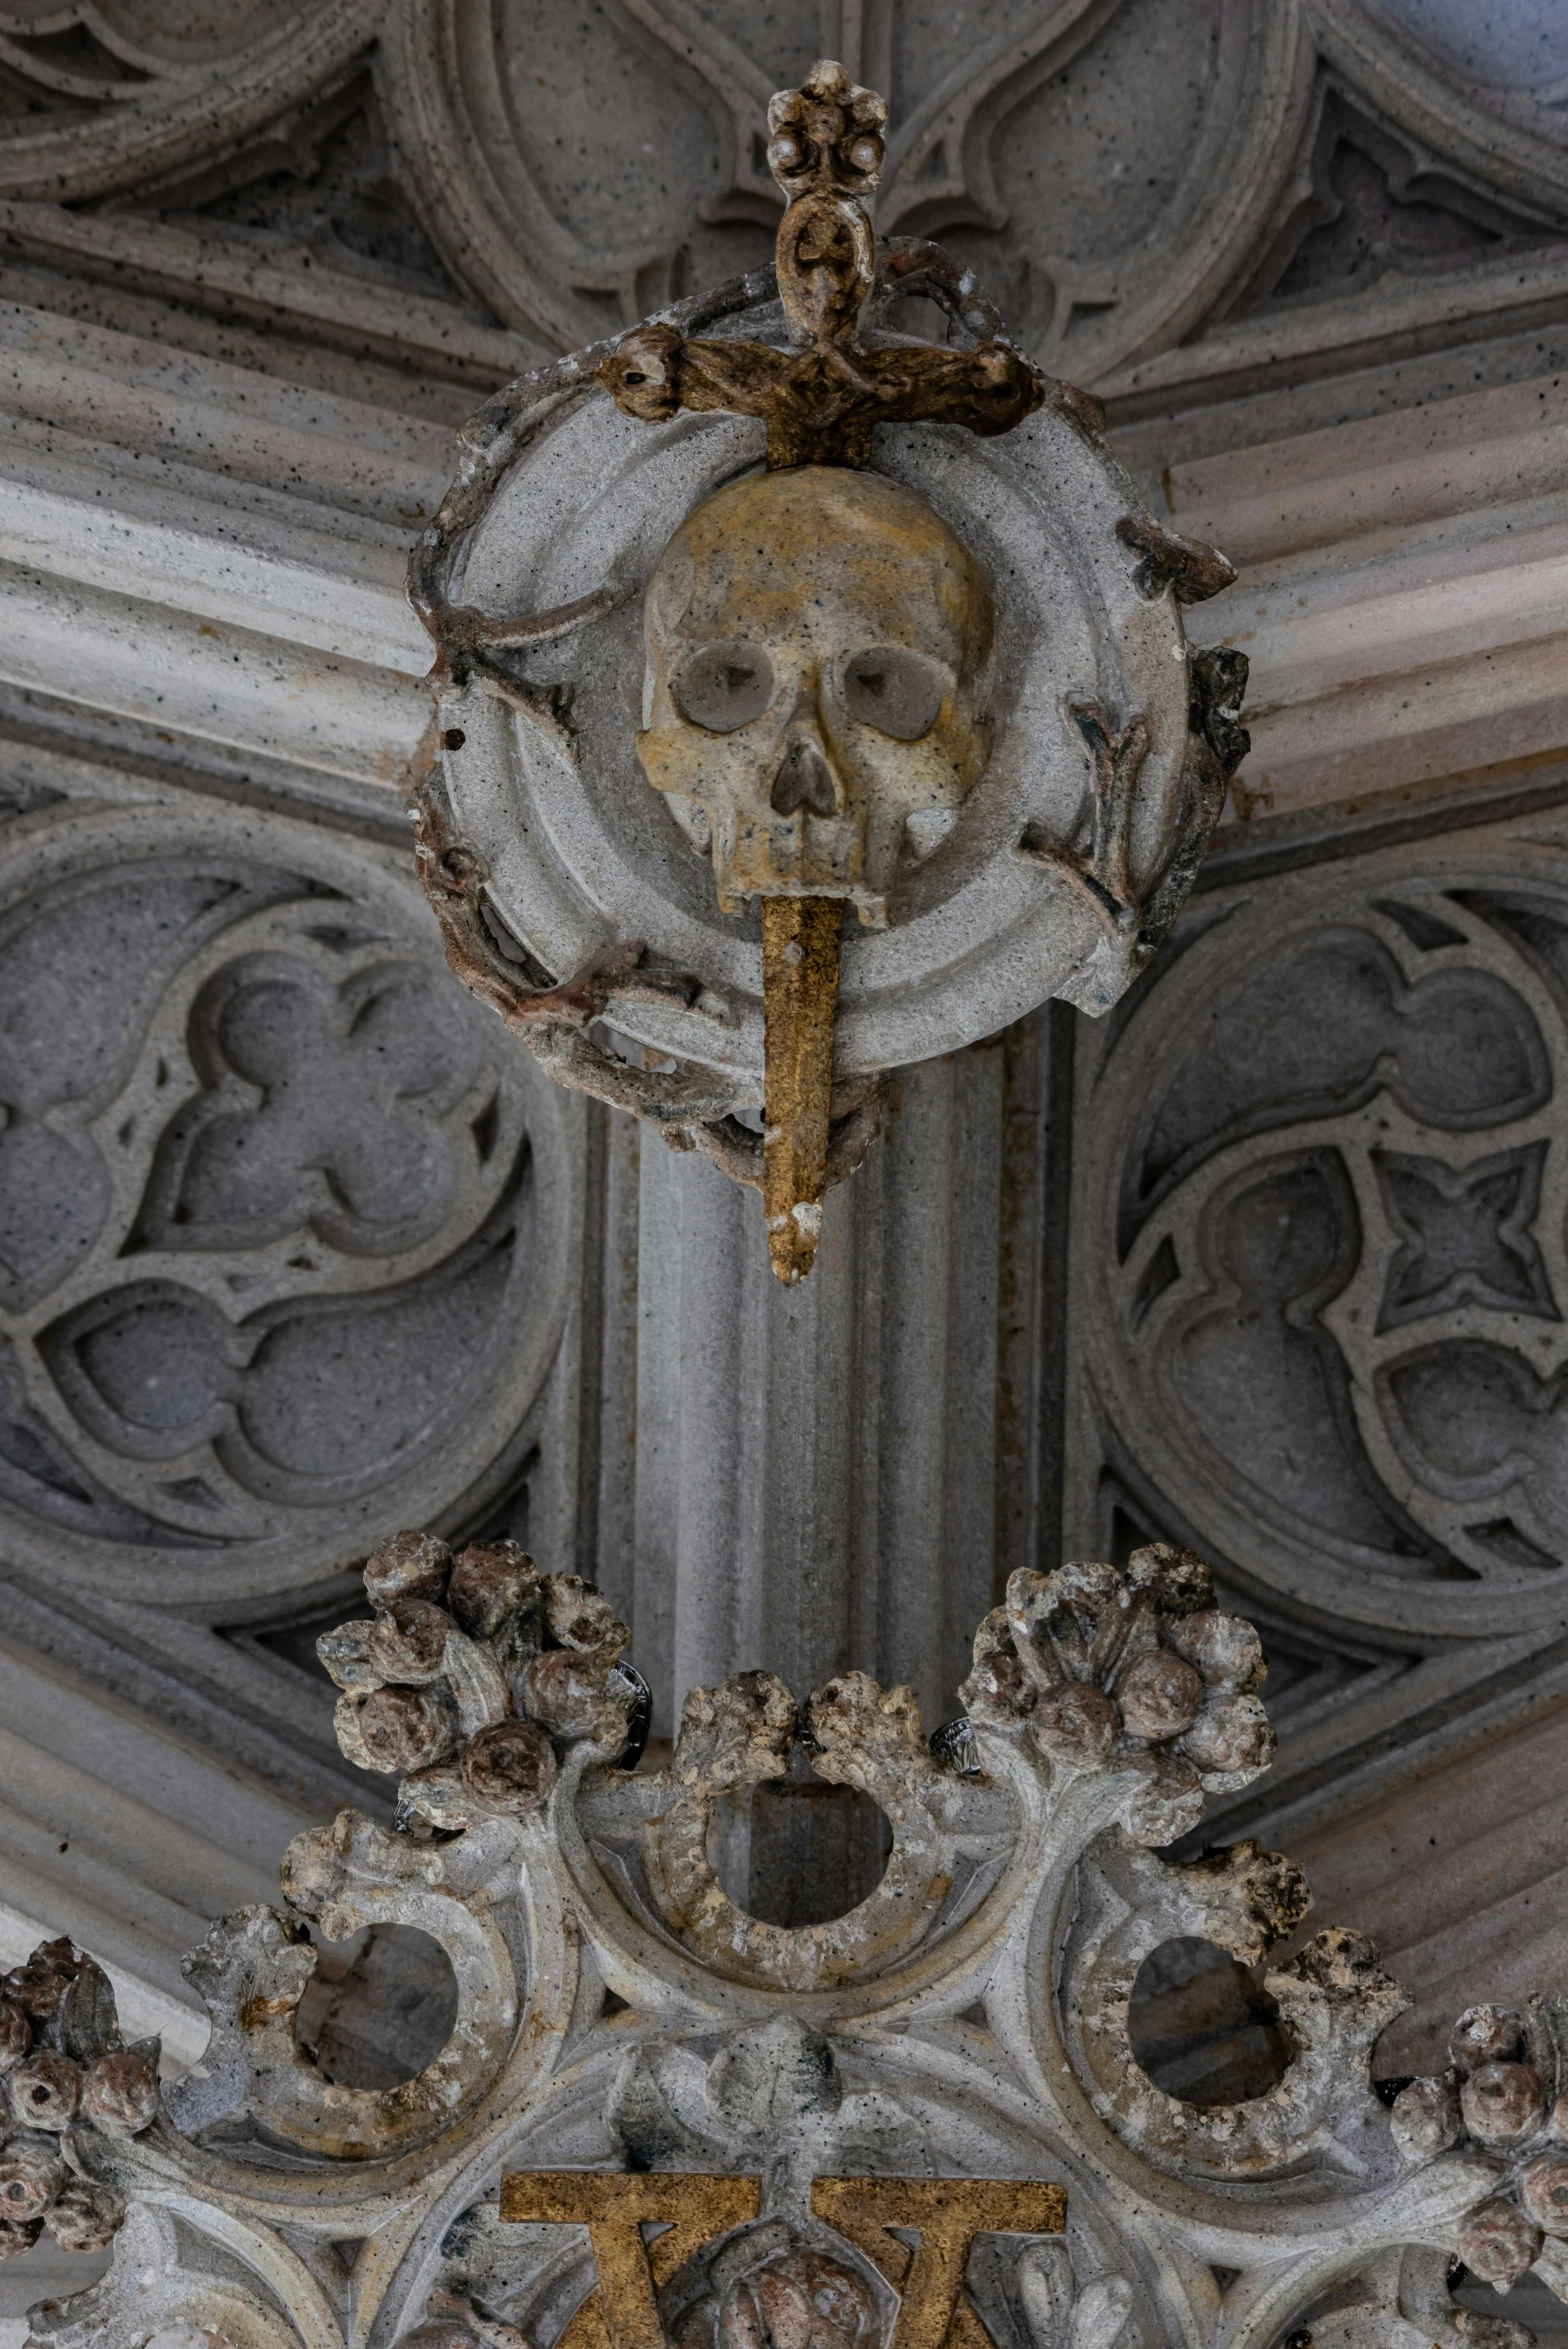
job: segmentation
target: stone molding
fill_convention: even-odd
[[[1353,1627],[1377,1643],[1428,1653],[1455,1639],[1499,1639],[1556,1625],[1562,1533],[1527,1439],[1537,1425],[1546,1449],[1567,1267],[1560,1262],[1553,1119],[1561,1060],[1561,825],[1545,816],[1528,828],[1419,844],[1205,897],[1172,966],[1103,1049],[1083,1038],[1077,1314],[1096,1410],[1105,1413],[1153,1486],[1250,1587],[1299,1620]],[[1227,1394],[1208,1388],[1199,1356],[1228,1329]],[[1088,1515],[1095,1472],[1085,1448],[1076,1466],[1076,1514]],[[1445,1378],[1462,1384],[1445,1396],[1442,1434],[1429,1415]]]
[[[548,1437],[529,1480],[536,1542],[549,1556],[603,1578],[635,1621],[665,1722],[684,1691],[760,1651],[802,1686],[824,1675],[837,1654],[867,1654],[884,1678],[914,1678],[928,1707],[952,1684],[963,1623],[985,1607],[993,1558],[1021,1564],[1055,1522],[999,1463],[1041,1462],[1051,1446],[1041,1382],[1052,1333],[1036,1302],[1034,1254],[1066,1122],[1025,1106],[1040,1040],[1023,1036],[912,1075],[885,1144],[829,1216],[841,1302],[769,1305],[759,1344],[730,1354],[711,1343],[717,1283],[750,1254],[746,1200],[720,1216],[702,1168],[656,1153],[651,1166],[609,1125],[585,1176],[584,1337],[570,1334],[539,1424]],[[357,498],[395,535],[399,506],[434,494],[446,471],[441,432],[388,411],[280,387],[251,369],[183,358],[144,341],[129,348],[136,402],[114,429],[124,480],[148,463],[190,383],[204,392],[193,464],[212,448],[209,513],[215,537],[235,481],[288,476],[306,519],[353,549]],[[328,812],[353,857],[367,836],[391,844],[397,815],[356,759],[352,773],[273,754],[274,732],[194,704],[192,731],[85,714],[106,673],[94,638],[58,637],[41,676],[61,701],[11,702],[6,757],[23,793],[139,803],[154,777],[220,807]],[[1297,1730],[1294,1699],[1285,1724],[1290,1770],[1240,1801],[1294,1834],[1469,1736],[1549,1700],[1556,1666],[1526,1638],[1413,1664],[1388,1653]],[[18,1634],[191,1721],[207,1739],[240,1721],[247,1759],[270,1774],[317,1768],[312,1691],[280,1659],[199,1630],[99,1610],[63,1622],[33,1595]],[[1338,506],[1282,518],[1289,532],[1349,528],[1343,547],[1394,553],[1406,523],[1437,538],[1452,518],[1416,522],[1462,454],[1467,497],[1506,481],[1510,460],[1539,485],[1556,433],[1514,430],[1535,394],[1509,391],[1457,416],[1423,412],[1445,463],[1421,467],[1415,506],[1401,500],[1395,426],[1343,427],[1357,477],[1375,473],[1374,531]],[[36,314],[15,352],[18,406],[36,421],[56,398],[100,431],[126,338]],[[1280,556],[1266,459],[1240,474],[1232,521],[1265,562],[1328,565],[1326,543]],[[185,629],[229,675],[254,640],[200,611],[216,564],[194,571]],[[1308,838],[1232,828],[1223,860],[1247,837],[1275,868],[1322,852],[1322,822]],[[1204,460],[1190,489],[1177,473],[1178,519],[1202,526],[1191,496],[1224,486],[1226,463]],[[857,1398],[849,1422],[819,1427],[808,1400],[837,1383]],[[788,1561],[789,1586],[811,1594],[799,1609],[761,1597],[765,1560]],[[318,646],[297,653],[322,707],[331,673]],[[409,746],[425,721],[423,694],[399,678]],[[169,613],[126,578],[131,612]],[[281,713],[296,689],[275,669],[267,689]],[[786,1468],[798,1441],[814,1466],[805,1484]],[[1271,1621],[1267,1637],[1282,1659],[1298,1634]],[[1479,795],[1444,818],[1484,819]],[[724,1532],[700,1522],[711,1501]],[[282,627],[290,596],[270,598]]]
[[[418,683],[428,652],[402,592],[408,537],[443,489],[450,443],[442,428],[358,402],[271,381],[251,368],[178,354],[145,337],[113,333],[33,308],[16,308],[0,324],[7,355],[5,409],[6,513],[0,540],[0,588],[7,616],[0,673],[9,683],[131,718],[254,762],[276,763],[299,789],[324,776],[362,787],[395,784],[429,719]]]
[[[1542,1037],[1539,1079],[1554,1092],[1560,991],[1550,963],[1561,825],[1549,776],[1540,801],[1488,826],[1484,802],[1438,826],[1418,810],[1357,836],[1349,825],[1302,843],[1285,871],[1262,848],[1222,850],[1174,943],[1170,966],[1111,1036],[1079,1031],[1069,1355],[1082,1351],[1090,1375],[1068,1395],[1063,1541],[1069,1551],[1156,1535],[1205,1543],[1232,1601],[1257,1617],[1276,1673],[1280,1760],[1267,1781],[1219,1804],[1216,1828],[1334,1853],[1365,1890],[1372,1929],[1407,1957],[1426,2039],[1437,2024],[1429,2001],[1450,1994],[1449,1943],[1484,1996],[1505,1995],[1524,1935],[1549,1970],[1562,1852],[1539,1818],[1502,1848],[1467,1824],[1494,1773],[1556,1734],[1568,1666],[1554,1584],[1562,1547],[1547,1525],[1514,1540],[1505,1529],[1527,1468],[1523,1452],[1482,1508],[1462,1453],[1486,1425],[1487,1373],[1508,1381],[1519,1348],[1550,1347],[1557,1308],[1504,1306],[1466,1268],[1462,1217],[1445,1225],[1448,1270],[1422,1294],[1417,1228],[1436,1241],[1430,1208],[1453,1216],[1465,1193],[1457,1168],[1486,1166],[1490,1112],[1478,1101],[1463,1117],[1408,1094],[1396,1057],[1420,1024],[1403,1021],[1392,1058],[1330,1104],[1301,1081],[1299,1051],[1346,1040],[1324,997],[1288,987],[1307,921],[1312,953],[1398,974],[1398,1000],[1417,1013],[1432,999],[1408,993],[1446,969],[1448,986],[1474,984]],[[1226,1053],[1203,987],[1221,959],[1268,1065],[1262,1096],[1195,1127],[1161,1191],[1136,1196],[1131,1173],[1171,1100]],[[1404,1355],[1475,1378],[1459,1407],[1473,1429],[1435,1461],[1392,1428]],[[1441,1913],[1425,1911],[1418,1952],[1389,1923],[1388,1897],[1410,1850],[1445,1853]],[[1313,1227],[1324,1240],[1332,1222],[1344,1250],[1314,1296],[1286,1305],[1276,1280]],[[1235,1375],[1228,1401],[1208,1390],[1190,1353],[1218,1316],[1235,1332]],[[1249,1228],[1264,1252],[1233,1261],[1241,1226],[1272,1181],[1288,1189]],[[1555,1246],[1550,1193],[1532,1211],[1525,1254]],[[1345,1510],[1384,1516],[1380,1558],[1362,1543]],[[1462,1029],[1444,1022],[1444,1081],[1458,1076]],[[1379,1855],[1377,1893],[1346,1838]],[[1270,1015],[1257,993],[1285,983],[1291,1006]],[[1354,1235],[1316,1183],[1354,1214]],[[1421,1814],[1419,1848],[1399,1824]],[[1425,917],[1452,908],[1441,938]],[[1275,1305],[1245,1293],[1260,1276]]]
[[[1282,814],[1377,794],[1412,794],[1449,778],[1517,768],[1560,749],[1568,724],[1554,643],[1562,627],[1568,526],[1558,454],[1568,413],[1559,375],[1535,375],[1526,381],[1431,402],[1416,413],[1370,418],[1177,465],[1166,474],[1166,499],[1177,526],[1223,545],[1242,575],[1213,614],[1251,663],[1246,715],[1254,746],[1237,779],[1236,803],[1246,816]]]
[[[483,304],[455,242],[415,282],[264,210],[243,225],[229,180],[201,177],[233,129],[212,95],[229,63],[210,70],[194,142],[148,166],[175,83],[69,103],[52,136],[129,158],[112,194],[29,183],[0,207],[6,437],[5,801],[65,825],[55,792],[112,808],[187,796],[255,841],[303,822],[343,857],[405,860],[396,784],[428,721],[419,631],[401,601],[402,554],[446,483],[450,428],[499,383],[580,337]],[[861,1655],[885,1683],[913,1679],[932,1718],[992,1578],[1057,1540],[1052,1462],[1061,1198],[1066,1188],[1065,1052],[1030,1031],[913,1073],[880,1149],[829,1211],[834,1297],[758,1299],[740,1277],[756,1237],[709,1168],[644,1151],[597,1108],[571,1130],[582,1241],[558,1354],[533,1409],[539,1449],[519,1464],[540,1554],[611,1584],[664,1709],[760,1654],[798,1688]],[[1214,877],[1234,876],[1239,836],[1274,873],[1378,835],[1394,847],[1427,824],[1484,828],[1499,758],[1520,786],[1511,820],[1526,825],[1559,788],[1557,409],[1539,396],[1560,368],[1564,291],[1553,122],[1429,63],[1403,80],[1404,45],[1346,12],[1309,12],[1323,47],[1286,194],[1319,215],[1336,203],[1332,141],[1349,121],[1362,160],[1450,214],[1440,265],[1389,269],[1366,290],[1323,275],[1288,300],[1269,298],[1260,249],[1191,339],[1104,362],[1115,446],[1155,493],[1167,466],[1176,527],[1217,536],[1244,566],[1232,600],[1265,703],[1250,813],[1315,811],[1228,830]],[[1528,1631],[1424,1655],[1278,1616],[1257,1602],[1287,1695],[1279,1770],[1223,1800],[1228,1833],[1294,1838],[1558,1702],[1568,1662]],[[343,1799],[310,1681],[267,1642],[320,1588],[222,1628],[39,1583],[6,1586],[7,1629],[324,1814]],[[93,1921],[49,1822],[64,1783],[29,1756],[40,1816],[15,1828],[6,1879],[45,1923],[91,1941]],[[279,66],[284,108],[245,133],[244,167],[307,189],[321,111]],[[668,277],[578,285],[573,260],[534,257],[546,301],[577,305],[604,334],[661,299]],[[1523,1949],[1535,1879],[1456,1942],[1490,1995],[1496,1952]],[[992,152],[1034,68],[1022,48],[965,115],[965,155]],[[333,108],[364,107],[370,20],[331,54],[295,44]],[[166,1968],[183,1926],[137,1941],[151,1869],[114,1883],[124,1966]],[[769,243],[773,215],[695,225],[685,196],[686,267]],[[1101,1458],[1100,1501],[1167,1533],[1129,1457]],[[1012,231],[922,216],[978,257],[1028,248],[1028,205]],[[1395,834],[1385,811],[1344,805],[1372,787],[1447,793]],[[671,51],[642,14],[614,19],[634,82]],[[1326,489],[1287,512],[1270,479],[1310,469]],[[871,7],[864,75],[877,80],[891,19]],[[1104,11],[1074,19],[1090,71]],[[1112,352],[1128,313],[1082,321]],[[1363,2320],[1376,2349],[1399,2337],[1388,2310]],[[1269,216],[1277,256],[1307,216]],[[696,112],[717,114],[705,53]],[[1412,1985],[1448,1984],[1434,1954]]]
[[[3,62],[35,107],[0,139],[3,230],[15,250],[171,291],[329,343],[422,357],[449,381],[596,340],[700,284],[762,261],[778,204],[751,139],[759,108],[827,36],[816,9],[787,9],[768,55],[677,0],[626,0],[552,60],[523,23],[467,0],[339,0],[323,10],[266,9],[260,27],[182,41],[177,15],[139,12],[134,35],[110,6],[92,11],[96,63],[84,78],[13,32]],[[1048,9],[1034,0],[942,37],[894,6],[846,13],[836,31],[851,75],[895,92],[881,232],[957,237],[1050,369],[1097,385],[1219,339],[1196,363],[1233,367],[1237,315],[1268,301],[1306,239],[1346,203],[1333,169],[1343,110],[1393,206],[1420,204],[1451,227],[1404,252],[1395,236],[1374,305],[1384,334],[1458,333],[1496,308],[1512,265],[1568,226],[1568,144],[1549,104],[1477,80],[1357,0],[1213,0],[1201,30],[1163,11],[1083,0]],[[288,234],[202,216],[245,170],[303,169],[369,63],[404,202],[417,213],[444,284],[416,285],[321,226],[312,251]],[[1370,321],[1345,304],[1321,325],[1340,370]],[[655,167],[629,127],[653,94],[664,118]],[[110,226],[82,234],[80,206],[108,203]],[[1028,160],[1048,149],[1060,159],[1048,181]],[[1492,245],[1504,258],[1466,266]]]
[[[552,2224],[582,2172],[672,2173],[690,2206],[694,2178],[755,2180],[755,2195],[715,2202],[714,2241],[653,2266],[664,2336],[727,2342],[725,2294],[810,2256],[868,2301],[867,2336],[887,2336],[900,2270],[866,2266],[851,2181],[1026,2177],[1066,2186],[1066,2236],[993,2235],[971,2249],[961,2318],[972,2339],[1044,2349],[1267,2349],[1322,2317],[1359,2349],[1475,2339],[1443,2279],[1455,2257],[1502,2289],[1526,2269],[1568,2294],[1554,2187],[1568,2165],[1554,2135],[1565,2056],[1557,2001],[1460,2017],[1449,2069],[1380,2098],[1369,2077],[1373,2044],[1406,2003],[1363,1936],[1330,1927],[1301,1944],[1309,1888],[1292,1863],[1249,1842],[1179,1865],[1147,1848],[1201,1782],[1254,1776],[1270,1752],[1251,1627],[1214,1609],[1208,1571],[1191,1552],[1144,1548],[1128,1564],[1014,1575],[1005,1607],[980,1628],[967,1717],[927,1740],[909,1692],[844,1674],[798,1708],[778,1680],[753,1672],[692,1694],[667,1768],[621,1768],[635,1689],[615,1693],[620,1628],[587,1585],[544,1576],[515,1545],[462,1553],[407,1533],[366,1567],[374,1615],[323,1642],[352,1704],[429,1695],[431,1657],[465,1680],[489,1657],[523,1766],[500,1769],[492,1729],[463,1724],[458,1759],[415,1770],[402,1834],[348,1812],[289,1847],[283,1911],[250,1906],[219,1922],[188,1964],[215,2017],[212,2046],[136,2135],[65,2135],[96,2214],[130,2204],[109,2276],[77,2300],[34,2311],[34,2340],[62,2348],[204,2330],[256,2349],[339,2349],[349,2337],[463,2349],[561,2337],[594,2288],[593,2262]],[[744,1914],[716,1874],[709,1840],[716,1809],[786,1775],[798,1740],[821,1780],[867,1793],[892,1823],[883,1884],[838,1921],[787,1929]],[[444,2048],[403,2086],[333,2085],[295,2032],[316,1955],[306,1936],[395,1923],[434,1935],[451,1962],[458,2008]],[[1206,2105],[1161,2088],[1140,2063],[1130,2007],[1143,1964],[1175,1935],[1257,1965],[1287,2033],[1272,2085]],[[467,1824],[433,1837],[417,1815],[442,1770],[467,1789]],[[53,2029],[33,1993],[60,1952],[8,1980],[20,2042]]]
[[[274,817],[260,841],[244,818],[211,803],[154,798],[119,808],[61,801],[15,817],[6,832],[7,1218],[3,1250],[5,1445],[0,1475],[9,1563],[59,1593],[90,1591],[221,1618],[320,1582],[363,1547],[366,1509],[384,1526],[440,1484],[459,1513],[502,1488],[534,1437],[531,1419],[559,1349],[571,1282],[570,1122],[549,1084],[511,1056],[432,964],[428,922],[407,879],[375,855]],[[85,924],[70,1015],[58,997],[64,939]]]

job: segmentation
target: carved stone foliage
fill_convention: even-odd
[[[1525,2269],[1564,2292],[1555,2111],[1565,2067],[1555,2006],[1461,2018],[1451,2074],[1405,2087],[1391,2113],[1369,2080],[1372,2044],[1405,2002],[1362,1936],[1330,1928],[1302,1936],[1310,1895],[1292,1862],[1248,1842],[1180,1866],[1148,1847],[1171,1824],[1149,1793],[1194,1764],[1205,1785],[1252,1778],[1269,1753],[1251,1627],[1217,1612],[1205,1563],[1165,1548],[1048,1577],[1022,1570],[977,1640],[971,1716],[927,1738],[910,1694],[846,1673],[804,1703],[760,1671],[692,1692],[666,1765],[629,1769],[623,1701],[548,1710],[540,1688],[609,1666],[608,1610],[589,1586],[546,1575],[512,1547],[451,1552],[428,1536],[401,1534],[366,1567],[375,1620],[328,1634],[323,1651],[349,1681],[362,1658],[378,1692],[420,1696],[489,1664],[504,1692],[497,1721],[466,1733],[456,1774],[486,1781],[465,1825],[436,1826],[415,1798],[393,1832],[348,1812],[289,1847],[282,1909],[248,1908],[220,1921],[188,1965],[213,2014],[213,2043],[148,2129],[75,2146],[83,2179],[130,2204],[111,2271],[86,2295],[33,2312],[35,2345],[223,2341],[239,2349],[543,2349],[605,2341],[739,2349],[761,2340],[846,2349],[945,2339],[981,2349],[1279,2349],[1331,2313],[1356,2349],[1457,2349],[1478,2337],[1529,2349],[1522,2328],[1478,2334],[1444,2282],[1459,2255],[1500,2287]],[[846,1915],[792,1928],[747,1914],[724,1883],[725,1816],[799,1757],[883,1810],[891,1838],[883,1880]],[[444,1948],[456,1993],[447,2042],[413,2078],[377,2088],[328,2078],[296,2028],[318,1956],[311,1943],[396,1922]],[[1164,2089],[1141,2064],[1131,2008],[1148,1961],[1189,1945],[1254,1969],[1281,2025],[1276,2075],[1214,2102]],[[524,1793],[469,1765],[477,1742],[506,1726],[549,1751]]]
[[[1557,836],[1510,843],[1494,835],[1389,854],[1206,899],[1184,948],[1084,1073],[1079,1145],[1078,1323],[1094,1390],[1079,1419],[1076,1512],[1092,1520],[1098,1460],[1130,1443],[1152,1499],[1295,1610],[1412,1640],[1502,1633],[1557,1619],[1568,1512],[1562,1390],[1568,1293],[1560,1097],[1568,1044],[1568,864]]]
[[[516,1542],[469,1546],[454,1562],[446,1543],[406,1532],[373,1554],[364,1573],[377,1616],[345,1623],[318,1641],[319,1656],[343,1692],[335,1721],[341,1749],[360,1767],[403,1774],[398,1816],[449,1831],[534,1810],[548,1797],[556,1768],[551,1738],[590,1736],[616,1744],[629,1767],[648,1733],[649,1691],[621,1659],[630,1635],[595,1588],[570,1574],[540,1574]]]
[[[1443,2074],[1413,2080],[1398,2093],[1392,2106],[1392,2128],[1401,2153],[1412,2163],[1462,2145],[1491,2162],[1494,2194],[1466,2219],[1461,2236],[1461,2253],[1472,2272],[1504,2289],[1535,2264],[1544,2262],[1545,2272],[1568,2279],[1568,2255],[1560,2248],[1568,2227],[1568,2103],[1558,2092],[1564,2066],[1562,2002],[1543,2000],[1527,2018],[1488,2007],[1471,2008],[1458,2019],[1450,2044],[1451,2066]]]
[[[1420,13],[1359,0],[1064,0],[931,12],[898,0],[867,9],[791,0],[760,15],[692,0],[616,0],[585,15],[536,0],[334,0],[326,7],[31,3],[0,24],[0,192],[30,208],[9,229],[91,258],[42,215],[84,202],[203,221],[203,251],[117,229],[121,266],[210,282],[253,308],[259,290],[237,273],[244,256],[293,268],[303,250],[342,287],[398,288],[517,330],[542,353],[581,346],[715,280],[766,264],[779,208],[755,126],[772,91],[798,81],[822,48],[892,100],[879,233],[942,236],[989,284],[1044,365],[1082,382],[1173,347],[1214,321],[1273,298],[1320,300],[1435,273],[1459,280],[1468,269],[1562,236],[1568,221],[1568,152],[1551,85],[1500,87],[1494,62],[1424,34]],[[305,281],[272,295],[329,334],[329,317]]]
[[[561,1327],[569,1213],[561,1115],[551,1090],[445,978],[418,898],[379,852],[272,818],[264,831],[226,811],[189,806],[81,807],[45,806],[8,825],[0,956],[0,1497],[8,1562],[61,1585],[216,1611],[306,1585],[358,1554],[408,1508],[477,1506],[515,1463]]]

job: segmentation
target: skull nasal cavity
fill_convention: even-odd
[[[795,741],[789,746],[778,770],[771,793],[771,807],[782,816],[792,815],[802,808],[821,816],[833,816],[838,806],[837,788],[832,772],[820,747],[808,738]]]

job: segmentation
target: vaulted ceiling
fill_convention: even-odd
[[[477,372],[605,335],[690,288],[766,262],[778,206],[756,127],[768,95],[827,48],[890,96],[892,131],[879,231],[941,237],[972,265],[1041,361],[1078,380],[1102,383],[1185,345],[1213,359],[1260,335],[1333,347],[1365,330],[1355,313],[1374,286],[1408,338],[1551,297],[1568,278],[1568,56],[1546,0],[1476,15],[1457,0],[1021,0],[980,10],[905,0],[618,0],[564,12],[545,0],[341,0],[306,8],[89,0],[66,11],[34,3],[0,25],[0,227],[11,250],[251,315],[282,309],[303,333],[443,349],[447,368]]]

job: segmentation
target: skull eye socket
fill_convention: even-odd
[[[906,647],[878,646],[859,651],[848,660],[843,675],[843,699],[849,717],[857,723],[868,725],[899,741],[916,741],[929,732],[936,721],[952,681],[940,663]]]
[[[695,646],[683,659],[672,688],[677,707],[688,721],[710,732],[725,733],[747,726],[763,714],[773,697],[774,681],[770,660],[761,647],[741,641],[716,641]]]

